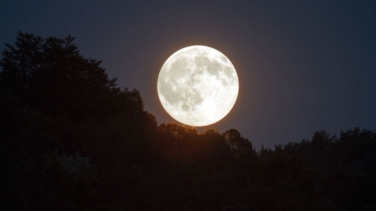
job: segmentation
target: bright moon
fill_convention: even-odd
[[[176,120],[184,124],[194,126],[204,126],[212,124],[219,121],[228,114],[234,105],[238,95],[239,87],[238,77],[235,68],[229,59],[223,54],[217,50],[209,47],[197,45],[187,47],[179,50],[169,57],[161,68],[158,79],[158,86],[157,84],[159,98],[165,110]]]

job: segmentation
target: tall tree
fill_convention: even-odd
[[[104,69],[100,66],[101,62],[93,59],[87,59],[82,56],[77,48],[73,43],[74,37],[69,36],[63,39],[52,37],[44,39],[38,36],[31,34],[19,32],[17,37],[15,45],[6,44],[7,49],[3,51],[3,56],[0,62],[2,70],[0,73],[0,82],[3,89],[10,93],[23,105],[27,105],[36,110],[45,112],[54,117],[58,116],[64,113],[70,118],[78,120],[89,114],[94,115],[99,115],[103,112],[101,106],[103,98],[107,98],[112,95],[119,93],[119,88],[116,87],[116,79],[109,79]]]
[[[85,121],[105,121],[109,118],[118,118],[134,136],[141,134],[146,130],[156,128],[156,122],[154,117],[143,110],[143,103],[139,91],[117,88],[116,79],[109,79],[104,68],[100,67],[101,61],[83,57],[74,43],[74,37],[69,36],[63,39],[53,37],[43,38],[32,34],[19,32],[14,45],[7,43],[0,62],[0,97],[5,100],[0,106],[3,117],[0,124],[5,128],[1,139],[7,142],[15,138],[14,134],[24,134],[20,131],[27,131],[26,136],[28,140],[32,139],[31,131],[38,135],[37,140],[41,141],[40,134],[54,134],[54,139],[49,135],[49,140],[58,139],[74,151],[79,148],[77,127],[70,127],[71,124],[76,125]],[[19,128],[25,126],[24,130]],[[42,124],[35,124],[35,121]],[[15,131],[12,135],[11,131]]]

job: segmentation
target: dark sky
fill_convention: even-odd
[[[157,95],[157,79],[159,71],[166,59],[177,50],[190,45],[204,45],[212,47],[224,53],[233,63],[238,73],[240,84],[239,96],[233,109],[228,116],[210,127],[215,128],[221,132],[234,127],[245,137],[252,141],[257,150],[263,144],[274,149],[274,145],[310,139],[315,131],[324,129],[333,134],[358,126],[364,129],[376,130],[376,1],[343,1],[260,1],[108,1],[60,1],[54,0],[36,1],[0,0],[0,51],[5,49],[5,42],[14,43],[18,31],[29,32],[43,37],[54,36],[62,38],[68,35],[76,36],[75,43],[85,57],[89,57],[103,61],[103,66],[111,78],[118,78],[118,86],[140,90],[147,111],[156,116],[158,123],[175,121],[163,110]]]

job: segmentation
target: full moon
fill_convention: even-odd
[[[217,50],[206,46],[196,45],[183,48],[171,55],[165,62],[160,71],[157,84],[158,95],[162,105],[169,115],[179,122],[192,126],[206,126],[217,122],[226,116],[234,106],[238,95],[239,87],[238,77],[235,68],[229,59],[223,54]]]

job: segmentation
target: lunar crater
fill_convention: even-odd
[[[215,123],[228,114],[236,102],[239,87],[237,74],[235,68],[227,57],[220,52],[212,48],[204,46],[191,46],[182,49],[173,54],[163,65],[159,74],[157,86],[159,97],[164,108],[174,119],[184,124],[195,126],[203,126]]]

